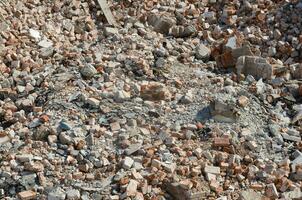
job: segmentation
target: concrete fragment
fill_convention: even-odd
[[[211,50],[203,44],[200,44],[196,47],[195,52],[195,57],[200,60],[205,61],[207,61],[209,59],[211,52]]]
[[[92,98],[88,98],[86,102],[87,104],[94,108],[98,108],[100,104],[100,101],[98,99]]]
[[[271,198],[278,198],[279,195],[276,188],[274,183],[271,183],[267,185],[266,188],[266,196],[270,197]]]
[[[248,75],[252,75],[253,76],[257,79],[271,79],[273,75],[273,66],[267,62],[268,61],[264,58],[259,57],[255,56],[242,56],[238,58],[236,65],[237,72],[237,76],[240,76],[240,74]]]
[[[131,179],[128,184],[126,190],[127,196],[135,196],[137,191],[138,183],[136,180]]]
[[[104,35],[108,37],[113,35],[118,34],[118,29],[116,28],[109,27],[105,27],[104,31]]]
[[[47,200],[65,200],[66,194],[64,190],[60,188],[57,188],[48,193]]]
[[[31,154],[22,154],[20,155],[16,155],[16,158],[18,161],[23,163],[24,162],[28,162],[32,160],[33,159],[33,155]]]
[[[173,183],[167,183],[164,185],[164,189],[176,200],[181,200],[188,199],[186,200],[201,199],[206,199],[206,195],[207,193],[206,191],[194,192],[188,189],[183,187],[182,184],[175,182]]]
[[[282,193],[281,196],[282,198],[286,199],[297,200],[302,198],[302,193],[300,188],[296,188],[295,190],[287,192]]]
[[[123,161],[122,165],[124,169],[130,169],[132,166],[134,162],[135,161],[131,158],[130,157],[126,157]]]
[[[220,175],[220,167],[210,166],[206,165],[208,166],[205,166],[204,171],[206,173],[215,174],[216,175]]]
[[[168,17],[164,16],[158,16],[154,14],[150,14],[152,15],[148,16],[148,23],[153,26],[155,31],[164,34],[168,34],[170,32],[170,28],[175,24],[175,21],[172,19]]]
[[[263,198],[263,196],[259,193],[256,192],[252,190],[245,190],[247,191],[243,191],[240,193],[240,197],[243,199],[241,200],[262,200]]]
[[[111,25],[118,26],[118,25],[106,1],[107,0],[97,0],[97,1],[101,8],[106,18],[108,23]]]
[[[149,84],[145,84],[141,86],[141,97],[145,100],[156,101],[163,100],[167,100],[171,98],[171,95],[168,89],[163,85],[156,82],[152,82]]]
[[[70,189],[66,191],[66,199],[69,200],[79,200],[81,198],[80,191],[75,189]]]
[[[21,200],[31,200],[36,199],[36,192],[34,192],[30,190],[27,191],[19,192],[18,195]]]
[[[92,78],[97,72],[97,71],[91,64],[87,64],[83,67],[82,67],[80,71],[83,77],[84,76],[86,78]]]
[[[31,37],[37,40],[41,39],[41,36],[39,31],[33,29],[29,29],[29,31],[30,37]]]

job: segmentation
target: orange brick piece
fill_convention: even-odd
[[[221,137],[217,137],[215,138],[214,139],[213,146],[216,147],[228,147],[230,145],[230,141],[229,138]]]
[[[18,193],[18,195],[21,200],[32,200],[36,198],[36,192],[34,192],[30,190],[26,191],[25,191]]]

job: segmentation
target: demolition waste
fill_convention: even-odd
[[[33,0],[2,0],[0,4],[0,199],[95,200],[99,199],[118,200],[123,199],[132,200],[237,200],[302,199],[302,1],[294,0],[182,0],[109,0],[107,5],[105,0],[55,0],[51,1]]]

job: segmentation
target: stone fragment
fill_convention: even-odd
[[[86,102],[86,103],[92,107],[93,108],[98,108],[100,104],[100,101],[98,99],[92,98],[88,98]]]
[[[216,175],[215,175],[211,173],[205,173],[205,177],[207,181],[217,180],[216,179]]]
[[[301,79],[302,77],[302,64],[292,64],[294,65],[290,65],[290,68],[291,74],[293,77],[293,78],[297,79]]]
[[[118,26],[118,25],[111,11],[109,5],[108,7],[108,3],[104,0],[97,0],[97,1],[101,8],[106,18],[108,23],[111,25]]]
[[[295,190],[282,193],[281,196],[281,197],[285,199],[298,200],[302,198],[302,193],[300,188],[296,188]]]
[[[120,103],[124,103],[122,102],[126,101],[130,100],[131,96],[131,95],[130,93],[123,90],[119,91],[118,91],[114,94],[114,98],[115,102]]]
[[[62,144],[67,144],[68,145],[72,143],[73,141],[73,139],[68,135],[66,134],[68,133],[63,132],[59,135],[59,139]]]
[[[135,196],[137,191],[138,183],[136,180],[131,179],[128,184],[126,190],[127,197],[128,196]]]
[[[53,45],[52,41],[47,40],[43,40],[39,42],[38,45],[43,48],[48,48],[52,46]]]
[[[253,56],[253,54],[249,45],[243,45],[242,47],[234,48],[237,46],[231,43],[232,40],[229,40],[229,45],[228,43],[229,48],[226,49],[222,54],[215,57],[218,66],[225,68],[233,67],[236,65],[237,59],[241,56]]]
[[[246,191],[242,191],[240,194],[240,198],[241,196],[242,200],[262,200],[263,198],[263,196],[259,193],[256,192],[252,190],[244,190]]]
[[[169,173],[174,173],[174,172],[176,169],[177,168],[177,164],[175,163],[168,164],[164,163],[161,163],[162,166],[164,170],[168,172]]]
[[[249,149],[253,151],[257,149],[257,147],[258,147],[256,142],[254,141],[249,141],[248,140],[247,145],[249,148]]]
[[[48,59],[54,54],[54,50],[53,47],[49,47],[47,48],[41,48],[40,51],[40,57],[44,59]]]
[[[226,147],[230,146],[230,139],[226,137],[216,137],[215,139],[214,137],[213,146],[216,147]]]
[[[83,67],[82,67],[80,71],[83,77],[88,78],[92,78],[96,73],[97,75],[97,71],[91,64],[87,64]]]
[[[222,192],[223,190],[223,188],[218,184],[220,183],[215,180],[211,180],[210,183],[210,189],[215,192],[218,193]]]
[[[242,56],[238,58],[236,65],[237,72],[237,76],[239,76],[242,74],[246,75],[250,75],[254,76],[257,80],[262,78],[263,79],[271,79],[273,75],[273,66],[267,62],[268,61],[264,58],[259,57],[255,56]]]
[[[114,122],[110,124],[110,127],[112,131],[117,131],[121,129],[119,122]]]
[[[134,160],[133,159],[129,157],[125,157],[125,159],[123,161],[122,165],[124,169],[130,169],[134,163]]]
[[[118,29],[116,28],[109,27],[105,27],[104,31],[104,35],[107,37],[112,36],[116,34],[118,34]]]
[[[20,155],[16,155],[16,158],[18,161],[23,163],[24,162],[28,162],[32,160],[33,159],[33,155],[31,154],[22,154]]]
[[[204,171],[206,173],[215,174],[216,175],[220,175],[220,167],[210,166],[206,165],[208,166],[205,166]]]
[[[137,144],[132,144],[125,150],[125,154],[129,156],[130,155],[136,152],[140,149],[142,148],[142,144],[140,143],[135,143]]]
[[[208,193],[204,191],[198,192],[194,192],[189,189],[185,187],[180,183],[176,182],[172,183],[166,183],[164,186],[165,190],[173,197],[173,199],[177,200],[181,200],[188,199],[186,200],[201,199],[206,199],[206,194]]]
[[[1,137],[0,135],[0,145],[4,144],[10,141],[10,140],[9,136],[5,136]]]
[[[210,113],[212,117],[215,121],[220,122],[233,123],[237,121],[236,109],[235,106],[222,101],[223,100],[216,99],[212,101],[209,107],[210,109]]]
[[[141,97],[145,100],[154,101],[167,100],[171,98],[171,95],[168,89],[163,85],[159,83],[155,82],[150,82],[152,83],[142,85],[141,88]]]
[[[209,59],[211,52],[211,50],[203,44],[200,44],[196,47],[195,52],[195,57],[200,60],[205,61],[207,61]]]
[[[290,135],[286,133],[281,133],[282,136],[284,140],[287,140],[293,142],[300,142],[301,141],[301,137],[295,136]]]
[[[57,188],[48,193],[47,200],[65,200],[66,194],[64,190],[60,188]]]
[[[238,99],[238,104],[242,107],[246,107],[249,102],[249,99],[245,96],[240,96]]]
[[[37,40],[41,39],[41,36],[39,31],[33,29],[29,29],[29,31],[30,37],[31,37]]]
[[[26,190],[28,191],[23,191],[18,193],[19,198],[22,200],[31,200],[36,199],[36,192],[30,191],[32,190]]]
[[[80,191],[75,189],[70,189],[66,191],[66,199],[69,200],[77,200],[81,199]]]
[[[164,34],[169,34],[170,30],[170,29],[175,23],[175,21],[171,18],[164,16],[160,16],[153,14],[152,14],[148,16],[148,23],[153,26],[155,31]]]
[[[276,188],[274,183],[271,183],[267,185],[266,188],[266,194],[265,192],[266,196],[267,196],[271,198],[278,198],[279,195]]]

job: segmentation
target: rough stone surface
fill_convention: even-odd
[[[302,163],[302,143],[301,139],[302,125],[302,54],[301,50],[302,40],[302,1],[260,1],[174,0],[148,1],[144,0],[52,1],[32,0],[28,1],[0,0],[0,199],[80,199],[84,200],[105,199],[162,199],[186,199],[190,200],[215,199],[219,200],[236,199],[301,199]]]

